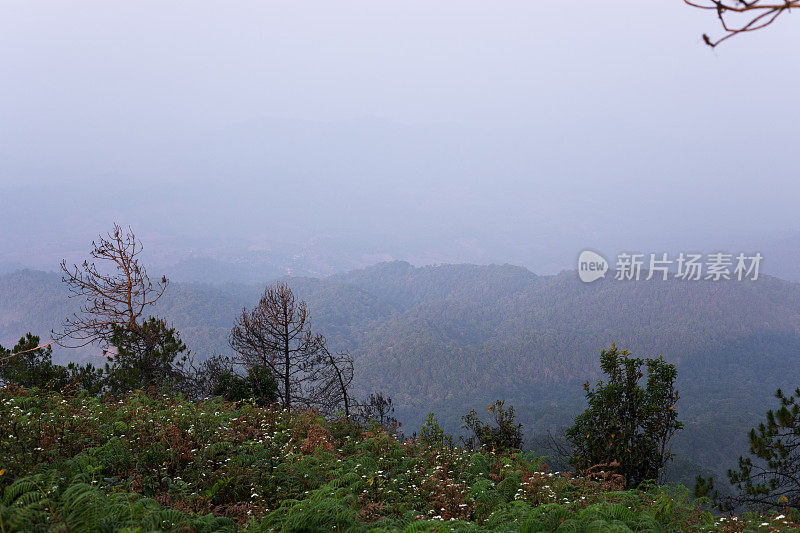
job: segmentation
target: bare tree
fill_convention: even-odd
[[[250,369],[268,368],[278,382],[278,398],[283,408],[290,409],[298,405],[306,408],[315,407],[328,411],[340,400],[345,401],[341,391],[346,389],[352,379],[352,362],[347,366],[348,356],[330,354],[327,349],[325,337],[311,332],[306,302],[297,302],[292,291],[285,283],[279,282],[273,287],[267,287],[257,306],[251,312],[244,308],[237,318],[229,337],[229,344],[240,356],[240,363]]]
[[[569,460],[574,454],[573,450],[566,438],[567,426],[563,426],[555,430],[548,429],[546,433],[532,436],[531,443],[531,448],[538,454],[547,461],[547,465],[550,470],[565,470],[569,469]]]
[[[100,236],[97,242],[93,241],[90,253],[93,260],[99,260],[112,267],[109,272],[97,268],[94,261],[68,267],[66,261],[61,261],[62,279],[68,285],[71,297],[84,297],[85,301],[79,312],[67,318],[62,325],[63,331],[59,333],[53,332],[53,337],[59,345],[76,347],[98,342],[107,350],[116,327],[123,327],[131,331],[139,330],[145,309],[157,302],[165,291],[168,283],[166,276],[154,285],[138,259],[143,247],[130,228],[126,230],[115,224],[112,232]]]
[[[357,419],[366,424],[374,421],[392,433],[397,433],[401,424],[394,416],[394,407],[391,397],[381,392],[371,393],[365,401],[357,405],[358,411]]]
[[[800,0],[753,0],[749,1],[741,0],[683,0],[686,4],[698,8],[715,12],[723,30],[723,36],[715,39],[710,38],[707,34],[702,35],[705,43],[711,47],[715,47],[726,40],[736,35],[761,29],[771,24],[781,15],[789,12],[794,8],[800,7]]]
[[[311,395],[314,400],[314,406],[321,410],[325,414],[334,414],[343,408],[346,419],[351,417],[351,398],[349,392],[354,376],[353,358],[347,351],[334,354],[329,353],[323,342],[323,348],[324,354],[323,359],[325,364],[320,366],[313,382]]]

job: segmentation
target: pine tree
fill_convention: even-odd
[[[110,360],[106,365],[106,383],[109,391],[115,394],[121,394],[134,389],[145,389],[149,387],[179,389],[191,380],[190,363],[188,350],[175,329],[167,325],[166,320],[151,317],[134,327],[113,324],[110,342],[112,349],[105,353]]]
[[[28,388],[35,387],[66,392],[75,391],[79,389],[87,390],[91,394],[98,394],[102,387],[102,370],[94,367],[89,363],[81,365],[71,361],[66,367],[52,363],[52,344],[40,345],[40,337],[28,332],[10,351],[0,346],[0,383],[7,384],[13,383]]]
[[[739,457],[738,470],[729,470],[728,475],[730,483],[741,491],[741,495],[733,499],[735,503],[741,503],[764,507],[800,507],[800,480],[798,476],[800,469],[800,391],[798,387],[793,395],[787,396],[779,388],[775,395],[780,404],[778,410],[769,410],[766,415],[766,421],[759,424],[758,428],[751,429],[749,436],[751,457]]]

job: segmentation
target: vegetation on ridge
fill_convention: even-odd
[[[790,525],[785,516],[715,518],[682,489],[644,484],[636,490],[622,490],[618,480],[600,472],[579,476],[550,471],[537,456],[515,452],[501,454],[400,441],[377,424],[365,426],[340,419],[327,421],[311,412],[290,412],[217,399],[195,402],[179,397],[135,392],[118,401],[106,401],[86,395],[68,396],[36,390],[7,388],[0,391],[0,488],[2,492],[0,515],[3,531],[188,531],[474,531],[612,530],[618,531],[718,529],[727,531],[780,529]]]

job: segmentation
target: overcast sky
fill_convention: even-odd
[[[800,23],[787,16],[768,30],[731,40],[712,52],[700,39],[702,32],[719,32],[712,14],[691,9],[678,0],[612,0],[607,2],[473,1],[118,1],[6,0],[0,6],[0,260],[43,266],[86,249],[92,237],[116,221],[131,225],[165,254],[301,246],[323,237],[344,254],[430,261],[513,262],[541,271],[565,269],[582,248],[660,251],[665,247],[732,247],[800,229],[797,133]]]

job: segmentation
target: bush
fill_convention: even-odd
[[[590,388],[588,381],[585,385],[588,409],[576,418],[573,426],[567,430],[566,437],[573,447],[572,464],[579,469],[585,470],[598,465],[622,475],[628,484],[635,486],[648,479],[657,479],[663,467],[673,454],[665,447],[673,434],[683,426],[677,419],[675,405],[679,397],[674,385],[676,374],[675,365],[664,362],[661,357],[644,359],[630,357],[628,350],[619,350],[613,343],[611,349],[601,351],[601,368],[608,377],[608,382],[599,381],[595,389]],[[647,380],[644,388],[639,381],[644,377],[643,366],[647,371]]]
[[[229,401],[255,400],[258,405],[270,405],[277,401],[277,385],[275,380],[268,369],[249,368],[246,376],[240,376],[233,370],[226,370],[217,375],[212,390],[213,396],[220,396]]]
[[[453,439],[452,435],[446,434],[442,430],[434,413],[429,413],[425,423],[422,425],[418,439],[420,444],[427,446],[447,446],[451,448],[453,447]]]
[[[479,419],[476,412],[472,410],[462,418],[463,424],[462,428],[469,430],[473,434],[461,440],[468,449],[479,447],[498,452],[503,452],[520,449],[523,443],[522,430],[522,425],[515,423],[514,406],[509,407],[506,411],[503,401],[498,400],[488,408],[488,412],[493,415],[495,425],[486,424]]]

